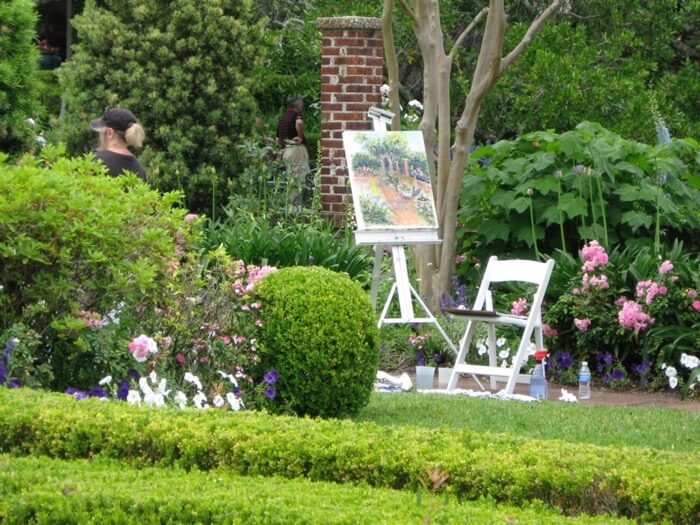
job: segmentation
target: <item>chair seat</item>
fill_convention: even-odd
[[[513,368],[509,367],[496,367],[481,365],[461,364],[454,366],[454,372],[458,374],[469,374],[489,376],[508,379],[513,374]],[[526,374],[517,374],[517,382],[529,384],[531,375]]]
[[[455,309],[451,309],[447,310],[447,313],[460,317],[461,319],[472,320],[490,324],[508,325],[513,326],[524,327],[527,323],[528,318],[525,316],[519,316],[511,314],[487,311],[483,311],[484,314],[471,310],[463,310],[468,313],[456,313],[460,310]]]

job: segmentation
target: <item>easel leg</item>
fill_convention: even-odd
[[[381,279],[381,268],[384,256],[384,245],[378,245],[374,248],[375,250],[374,263],[372,275],[371,294],[371,300],[373,308],[376,310],[377,306],[379,283]]]

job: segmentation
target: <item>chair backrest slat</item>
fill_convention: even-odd
[[[491,257],[488,264],[484,278],[490,282],[496,283],[505,282],[526,282],[539,285],[543,282],[547,273],[549,264],[535,261],[523,260],[499,260],[495,257]]]

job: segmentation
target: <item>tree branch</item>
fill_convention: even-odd
[[[459,35],[454,44],[448,55],[450,59],[453,59],[456,53],[466,37],[471,32],[481,19],[488,11],[488,7],[484,7],[474,18],[464,31]]]
[[[523,37],[521,41],[517,44],[515,48],[502,59],[499,74],[499,76],[503,74],[507,68],[515,62],[524,50],[530,43],[535,34],[541,29],[544,24],[561,6],[561,0],[554,0],[541,14],[538,18],[534,20]]]
[[[399,92],[400,87],[398,59],[396,53],[395,42],[393,28],[393,0],[384,0],[382,19],[382,26],[384,45],[384,50],[389,88],[389,99],[390,109],[394,114],[391,125],[392,131],[399,131],[401,127],[400,101]]]
[[[417,18],[414,11],[409,5],[407,1],[408,0],[398,0],[399,3],[402,8],[406,13],[411,20],[414,25],[417,23]]]

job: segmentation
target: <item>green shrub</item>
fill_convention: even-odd
[[[181,198],[175,193],[160,195],[134,177],[107,178],[104,166],[88,158],[53,160],[47,157],[42,160],[26,158],[16,166],[0,162],[0,263],[0,335],[3,346],[7,337],[15,333],[9,327],[19,324],[39,335],[42,343],[36,348],[36,365],[49,362],[55,375],[55,387],[75,386],[99,379],[104,367],[101,357],[111,356],[114,349],[98,345],[92,349],[79,336],[86,327],[85,319],[95,311],[106,313],[125,303],[123,315],[140,316],[153,301],[168,279],[168,264],[176,255],[176,236],[186,243],[186,231],[181,231],[184,211],[173,207]],[[45,155],[57,153],[46,148]]]
[[[271,406],[278,410],[290,410],[298,414],[327,417],[341,417],[353,415],[368,402],[378,367],[379,345],[375,314],[366,294],[346,276],[318,267],[306,268],[299,267],[284,269],[270,275],[258,284],[256,291],[264,306],[261,317],[264,328],[260,340],[260,364],[263,369],[276,369],[279,373],[279,380],[275,387],[278,397]]]
[[[36,75],[38,64],[38,51],[33,42],[37,17],[33,0],[11,0],[0,3],[0,152],[15,153],[24,150],[31,144],[32,134],[31,127],[25,122],[28,117],[35,116],[37,109],[37,95],[38,81]]]
[[[334,524],[420,523],[429,515],[432,523],[463,523],[467,515],[470,523],[487,524],[517,520],[518,524],[603,523],[602,518],[568,518],[541,505],[523,509],[496,505],[486,502],[459,504],[452,500],[432,501],[427,495],[419,505],[412,493],[300,480],[236,476],[221,470],[212,472],[186,471],[179,469],[132,469],[113,461],[61,461],[44,458],[14,458],[0,455],[0,520],[7,524],[34,523],[101,523],[196,523]],[[604,523],[621,522],[607,517]]]
[[[673,140],[668,145],[652,146],[624,139],[595,123],[583,122],[567,133],[533,132],[512,141],[503,141],[479,148],[472,154],[461,197],[462,242],[465,250],[476,244],[479,259],[496,253],[531,256],[537,252],[550,254],[559,248],[573,254],[586,240],[597,239],[605,246],[641,244],[654,245],[659,252],[662,230],[665,243],[670,244],[675,239],[683,240],[690,251],[697,249],[697,234],[700,230],[700,179],[697,174],[700,148],[694,139]]]
[[[263,23],[254,19],[251,0],[218,0],[203,2],[196,0],[160,0],[135,4],[126,0],[88,0],[82,14],[73,19],[80,38],[74,46],[72,59],[61,68],[61,81],[66,93],[67,109],[61,135],[73,153],[85,152],[94,141],[87,126],[88,119],[100,114],[108,105],[123,105],[131,108],[143,123],[148,137],[142,155],[150,180],[161,190],[184,189],[189,209],[209,208],[214,200],[223,202],[227,198],[226,181],[236,175],[241,167],[234,150],[236,143],[248,136],[254,123],[255,102],[251,94],[252,80],[249,75],[261,58]]]
[[[138,466],[155,465],[207,470],[222,467],[234,473],[256,476],[269,475],[411,489],[426,478],[425,468],[440,468],[450,475],[443,487],[464,500],[489,499],[519,506],[540,501],[571,514],[586,513],[628,516],[643,522],[696,523],[700,517],[700,492],[696,490],[700,472],[697,455],[636,448],[591,446],[586,444],[530,439],[478,431],[414,428],[409,426],[383,427],[370,423],[292,418],[245,412],[200,411],[135,407],[126,404],[89,400],[77,402],[70,396],[26,390],[0,390],[0,452],[25,455],[43,455],[69,459],[103,457],[119,459]]]

